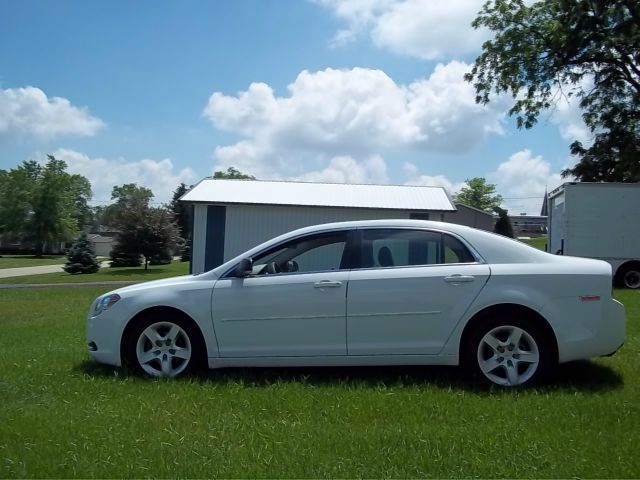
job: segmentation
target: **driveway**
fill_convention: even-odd
[[[14,268],[0,269],[0,278],[4,278],[24,276],[41,274],[50,273],[63,272],[63,263],[58,265],[37,266],[31,267],[24,267]],[[100,267],[109,267],[109,261],[103,261]]]
[[[14,268],[0,269],[0,278],[14,277],[50,273],[61,272],[63,265],[61,264],[59,265],[48,265],[44,266],[24,267]]]

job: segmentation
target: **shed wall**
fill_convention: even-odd
[[[343,221],[382,219],[405,219],[409,218],[410,211],[347,208],[298,207],[270,206],[228,205],[227,209],[224,248],[224,261],[231,259],[252,247],[279,235],[295,229],[318,224]]]
[[[444,221],[450,223],[469,226],[487,231],[493,231],[495,222],[492,215],[473,209],[461,204],[456,204],[457,210],[456,212],[448,212],[444,213]]]

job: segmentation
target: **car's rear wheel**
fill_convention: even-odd
[[[148,316],[141,320],[132,330],[127,345],[127,360],[137,373],[152,377],[178,377],[194,371],[202,366],[204,355],[204,348],[201,336],[195,326],[189,321],[178,315],[170,313],[163,313],[158,315]]]
[[[527,318],[511,318],[507,314],[482,323],[472,332],[465,354],[465,363],[475,378],[479,379],[485,383],[495,384],[503,387],[515,387],[537,383],[547,375],[554,361],[551,343],[544,331],[533,321]]]

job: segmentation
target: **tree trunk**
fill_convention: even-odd
[[[145,271],[149,270],[148,269],[148,264],[149,262],[147,257],[146,256],[144,257],[145,259],[144,263],[145,267]]]

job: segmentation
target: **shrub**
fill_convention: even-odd
[[[164,265],[172,263],[173,257],[170,251],[166,250],[161,253],[153,256],[149,259],[149,265]]]
[[[191,243],[191,238],[187,238],[187,239],[182,250],[181,258],[181,262],[186,262],[191,261],[191,253],[192,247]]]
[[[110,256],[111,260],[110,267],[137,267],[141,266],[142,262],[141,256],[136,252],[131,252],[119,242],[115,244],[115,245],[111,251]]]

